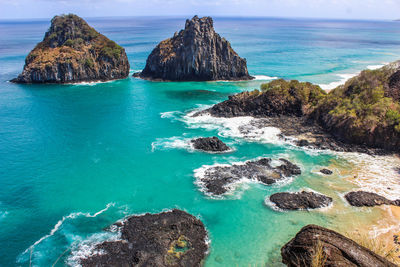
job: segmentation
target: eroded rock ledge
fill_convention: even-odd
[[[352,240],[334,231],[315,225],[308,225],[301,229],[299,233],[281,249],[282,261],[289,267],[306,267],[313,266],[312,263],[313,255],[315,255],[318,244],[322,248],[323,254],[326,258],[325,262],[322,266],[337,267],[369,267],[373,266],[378,267],[393,267],[397,266],[373,252],[361,246]]]
[[[212,17],[207,17],[199,18],[196,16],[186,21],[185,28],[171,38],[165,40],[159,43],[149,56],[146,62],[146,65],[142,72],[134,74],[134,76],[153,80],[180,81],[201,81],[224,80],[247,80],[254,79],[248,73],[246,60],[240,57],[232,48],[228,41],[215,32]]]
[[[129,74],[130,67],[127,56],[124,49],[113,41],[101,34],[91,27],[81,18],[72,14],[67,15],[55,16],[51,21],[51,25],[42,42],[38,43],[26,58],[23,72],[11,82],[20,83],[69,83],[99,81],[105,81],[126,78]]]
[[[147,214],[140,216],[132,216],[120,223],[115,224],[121,230],[121,240],[101,243],[95,247],[95,251],[99,251],[103,252],[81,260],[82,266],[185,266],[201,266],[208,250],[207,239],[207,233],[203,224],[199,219],[183,211],[174,209],[174,210],[157,214]]]
[[[213,137],[199,138],[191,140],[191,144],[192,143],[194,148],[198,150],[200,150],[208,152],[224,152],[232,150],[223,142],[217,137]]]
[[[316,193],[303,191],[301,192],[292,193],[288,192],[282,192],[271,195],[269,199],[278,207],[285,210],[292,210],[313,209],[320,208],[329,206],[332,202],[332,198]]]
[[[209,166],[201,175],[197,175],[198,182],[202,187],[206,194],[217,196],[222,195],[234,189],[231,187],[244,178],[262,183],[268,185],[273,184],[284,179],[286,177],[290,177],[302,174],[301,173],[300,167],[283,158],[280,159],[276,162],[272,162],[271,158],[264,158],[254,161],[248,161],[242,164],[233,164],[229,166]]]
[[[362,191],[357,191],[353,192],[350,192],[345,195],[346,200],[348,201],[350,205],[358,207],[362,207],[365,206],[370,207],[382,205],[391,205],[400,206],[400,200],[390,200],[386,198],[375,193]]]

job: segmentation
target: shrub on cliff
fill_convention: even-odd
[[[314,113],[315,117],[322,126],[341,139],[355,143],[384,148],[394,148],[400,141],[400,105],[398,100],[390,96],[393,94],[394,89],[390,82],[396,70],[392,64],[377,70],[366,70],[362,72],[357,76],[347,81],[344,85],[340,86],[333,90],[323,99],[319,103]]]

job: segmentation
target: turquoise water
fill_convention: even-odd
[[[247,82],[166,83],[145,81],[132,78],[106,83],[74,85],[17,85],[6,82],[21,72],[25,56],[43,36],[49,25],[47,21],[0,21],[0,244],[0,266],[28,266],[30,261],[36,266],[49,266],[60,257],[59,267],[70,260],[69,255],[84,239],[103,240],[102,229],[126,215],[180,208],[201,217],[209,232],[211,244],[206,266],[279,266],[279,248],[305,224],[314,223],[334,227],[340,213],[323,211],[278,212],[264,204],[264,198],[275,192],[308,188],[330,193],[338,197],[336,192],[352,186],[342,176],[322,177],[314,172],[318,167],[331,165],[339,156],[300,150],[271,138],[260,141],[237,137],[230,130],[219,125],[188,124],[184,116],[191,110],[226,99],[228,95],[248,89],[258,88],[262,80]],[[299,79],[327,85],[342,80],[345,74],[353,74],[365,68],[396,60],[400,54],[400,23],[380,21],[349,21],[225,18],[215,18],[215,29],[229,40],[240,55],[247,58],[249,70],[252,75]],[[301,166],[303,174],[289,183],[268,187],[256,184],[245,184],[225,199],[212,199],[204,195],[195,184],[194,171],[204,165],[237,162],[256,158],[262,156],[276,158],[284,156]],[[184,25],[184,19],[164,18],[87,19],[97,29],[126,48],[131,64],[132,71],[143,68],[147,56],[156,43],[170,36]],[[234,152],[221,155],[192,152],[184,142],[192,137],[218,135],[234,148]],[[354,211],[347,207],[349,215]]]

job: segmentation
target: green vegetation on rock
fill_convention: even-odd
[[[268,101],[264,101],[266,108],[271,109],[271,102],[277,102],[286,109],[286,113],[295,107],[295,103],[300,102],[302,107],[302,114],[316,121],[324,128],[342,141],[370,146],[395,150],[400,143],[400,62],[396,62],[376,70],[365,70],[345,83],[326,94],[318,85],[296,81],[275,80],[261,85],[261,92],[257,90],[249,93],[249,95],[262,94],[268,94]],[[272,105],[273,109],[278,105]]]
[[[325,98],[326,92],[321,89],[318,85],[314,85],[308,82],[300,82],[296,80],[287,81],[282,79],[278,79],[261,85],[261,92],[278,97],[283,98],[290,102],[300,101],[304,105],[308,105],[311,107],[317,105],[319,101]]]

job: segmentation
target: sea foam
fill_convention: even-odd
[[[209,114],[202,114],[197,116],[193,116],[198,110],[189,113],[183,117],[183,121],[187,124],[189,128],[203,128],[209,130],[217,130],[220,136],[225,137],[239,138],[263,143],[278,143],[283,142],[279,136],[282,132],[277,127],[261,126],[260,122],[266,119],[257,119],[249,116],[245,117],[221,118],[212,116]]]

